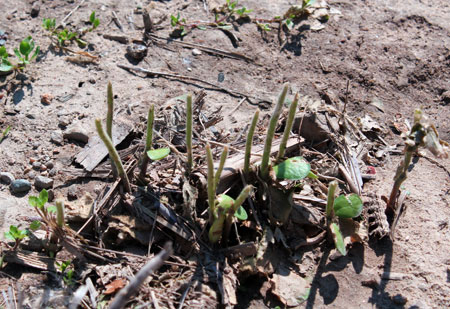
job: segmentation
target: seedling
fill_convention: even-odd
[[[3,131],[2,132],[2,133],[0,137],[0,143],[6,138],[11,128],[11,126],[9,126]]]
[[[93,10],[89,18],[89,23],[92,24],[92,28],[89,29],[89,31],[91,31],[95,29],[99,26],[100,22],[98,18],[96,18],[95,10],[94,12]]]
[[[193,123],[192,122],[193,118],[192,111],[192,98],[191,94],[188,94],[186,100],[186,138],[187,160],[187,173],[191,173],[190,172],[193,167],[192,145],[192,127]]]
[[[447,158],[449,145],[448,143],[439,139],[438,133],[435,127],[422,112],[419,108],[414,112],[414,123],[409,133],[405,137],[405,156],[403,161],[398,166],[394,179],[394,184],[387,205],[386,213],[393,215],[397,208],[397,199],[398,193],[402,184],[406,179],[409,166],[411,162],[413,154],[421,148],[426,148],[438,158]]]
[[[61,273],[63,277],[62,278],[64,282],[67,286],[70,286],[74,284],[75,283],[73,279],[74,275],[74,269],[73,269],[71,260],[67,260],[60,263],[56,261],[55,262],[56,265]]]
[[[9,229],[9,231],[4,233],[5,238],[11,239],[15,241],[15,243],[13,249],[14,250],[18,247],[21,241],[28,235],[28,231],[26,230],[21,230],[16,226],[15,225],[11,225]]]
[[[253,137],[258,120],[259,116],[259,108],[255,113],[252,120],[248,133],[246,143],[245,153],[244,162],[244,167],[243,171],[245,176],[248,177],[248,176],[250,169],[250,164],[251,152],[253,141]]]
[[[6,50],[4,46],[0,47],[0,56],[1,60],[0,65],[0,72],[9,72],[13,71],[22,70],[33,60],[36,58],[40,50],[40,46],[35,46],[35,42],[33,40],[31,36],[29,36],[20,42],[19,48],[15,48],[14,51],[15,54],[18,59],[17,63],[14,63],[9,60],[9,55]]]
[[[347,196],[341,195],[337,198],[335,198],[335,194],[338,184],[335,180],[329,183],[326,211],[327,225],[337,249],[344,256],[347,254],[343,236],[338,223],[340,218],[343,219],[349,219],[357,217],[361,214],[363,206],[362,201],[359,196],[355,194],[351,194]]]

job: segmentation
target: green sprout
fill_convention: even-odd
[[[107,106],[106,127],[106,132],[110,139],[113,140],[112,133],[113,114],[114,106],[114,99],[112,86],[111,82],[108,82],[107,87]],[[111,156],[110,156],[112,172],[115,179],[117,176],[117,170],[115,164],[111,158]]]
[[[2,132],[0,138],[0,143],[6,138],[11,128],[11,126],[9,126],[4,130]]]
[[[260,170],[262,180],[267,180],[269,175],[269,168],[270,154],[273,140],[277,123],[281,113],[282,109],[289,87],[289,83],[285,83],[282,92],[280,93],[278,101],[276,106],[271,117],[267,131],[264,150]]]
[[[15,55],[18,57],[19,61],[18,65],[20,70],[26,67],[26,65],[30,64],[30,61],[34,60],[37,56],[39,54],[40,48],[38,45],[35,49],[35,43],[30,35],[28,37],[21,41],[21,42],[18,49],[16,47],[14,50]]]
[[[27,236],[28,236],[28,231],[26,230],[20,230],[17,226],[13,225],[11,225],[9,229],[9,231],[4,233],[5,238],[11,239],[15,241],[15,243],[13,249],[14,250],[18,247],[21,241]]]
[[[70,286],[74,284],[74,279],[73,281],[74,274],[74,270],[71,266],[72,262],[71,260],[67,260],[60,263],[56,261],[55,262],[56,265],[61,273],[63,277],[62,276],[64,283],[68,286]]]
[[[283,157],[285,153],[287,142],[288,141],[293,124],[295,115],[297,110],[299,96],[298,93],[295,96],[294,100],[291,104],[290,107],[287,121],[285,127],[282,139],[280,143],[279,149],[276,161],[280,161]]]
[[[248,176],[250,169],[250,164],[251,152],[253,141],[253,137],[255,130],[259,118],[259,114],[260,112],[258,108],[255,113],[252,120],[248,133],[246,143],[245,153],[244,160],[244,167],[243,171],[245,176],[248,177]]]
[[[89,19],[89,23],[92,24],[92,28],[89,29],[89,31],[91,31],[95,29],[99,26],[100,22],[100,21],[97,17],[96,19],[96,15],[95,11],[91,11],[93,12],[91,13]]]

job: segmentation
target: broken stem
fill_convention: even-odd
[[[293,124],[295,115],[297,110],[299,95],[300,94],[296,93],[294,100],[291,104],[289,111],[288,118],[285,127],[283,135],[279,148],[279,150],[276,161],[279,162],[283,157],[285,153],[287,141],[288,141]]]
[[[113,111],[114,106],[113,93],[112,86],[111,82],[108,82],[107,89],[107,109],[106,126],[106,130],[107,134],[111,140],[113,139],[112,134]],[[117,178],[117,170],[111,156],[110,157],[112,170],[114,178]]]
[[[327,221],[327,225],[328,227],[331,222],[332,218],[334,217],[334,213],[333,209],[335,197],[335,192],[338,185],[337,181],[333,180],[333,181],[329,183],[328,193],[327,200],[326,213]]]
[[[154,113],[154,104],[152,104],[149,109],[148,113],[147,124],[146,139],[146,143],[144,151],[142,155],[141,164],[141,168],[139,177],[140,179],[144,179],[146,174],[149,158],[147,154],[148,151],[151,150],[153,135]]]
[[[193,119],[192,112],[192,95],[188,93],[186,103],[187,101],[186,112],[186,137],[187,159],[187,173],[189,174],[193,166],[192,149],[192,117]]]
[[[96,127],[99,135],[102,140],[107,148],[110,156],[117,168],[119,176],[120,176],[124,185],[126,193],[127,192],[131,192],[131,188],[129,180],[127,175],[124,169],[118,153],[113,144],[110,138],[106,135],[102,126],[101,121],[100,119],[96,119],[95,122]]]
[[[277,104],[272,114],[267,132],[265,144],[261,166],[261,177],[263,180],[267,180],[269,175],[269,168],[270,154],[273,140],[277,123],[280,116],[287,92],[289,88],[289,83],[285,83],[282,91],[279,96]]]
[[[58,199],[55,203],[57,212],[57,223],[59,227],[63,227],[64,223],[64,205],[63,201],[59,200]]]
[[[394,183],[389,199],[388,203],[387,208],[388,211],[392,211],[392,213],[395,213],[396,207],[396,202],[398,193],[403,182],[406,180],[407,176],[407,171],[412,159],[412,154],[414,153],[407,150],[405,153],[405,155],[404,159],[400,164],[397,169],[396,174],[394,179]]]
[[[215,219],[216,214],[215,213],[215,178],[214,173],[213,158],[211,150],[209,143],[207,143],[206,146],[207,164],[208,168],[207,177],[207,183],[208,187],[207,189],[208,193],[209,215],[209,219],[211,224],[212,224],[214,219]]]
[[[247,185],[241,192],[234,202],[231,208],[228,212],[226,216],[225,226],[224,233],[224,241],[225,245],[228,241],[228,238],[235,213],[244,202],[250,194],[252,192],[253,186],[249,185]]]
[[[244,169],[243,169],[245,177],[248,178],[250,168],[251,148],[252,150],[253,137],[255,130],[259,117],[259,109],[257,109],[253,117],[248,133],[246,143],[245,153],[244,162]]]
[[[217,170],[215,176],[214,185],[216,189],[217,187],[222,173],[228,153],[228,147],[224,147],[220,158],[220,162]]]

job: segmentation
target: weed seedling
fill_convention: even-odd
[[[18,49],[16,47],[14,50],[15,55],[17,56],[19,60],[18,65],[18,69],[22,69],[26,67],[26,65],[30,64],[30,61],[34,60],[37,56],[41,48],[37,45],[35,49],[35,44],[31,36],[28,36],[28,37],[21,41],[21,42]]]
[[[74,269],[73,269],[71,260],[67,260],[60,263],[56,261],[55,263],[59,270],[62,276],[62,278],[66,286],[70,286],[74,284],[75,283],[73,278],[74,276]]]
[[[95,11],[91,11],[93,12],[91,13],[89,19],[89,23],[93,26],[87,31],[91,31],[95,29],[99,26],[100,22],[101,21],[97,18],[96,17]]]
[[[15,243],[13,249],[14,250],[18,247],[21,241],[28,235],[28,231],[26,230],[20,230],[17,226],[13,225],[11,225],[9,229],[9,231],[4,233],[5,238],[7,238],[15,241]]]
[[[2,132],[0,138],[0,143],[6,138],[11,128],[11,126],[9,126],[4,130]]]

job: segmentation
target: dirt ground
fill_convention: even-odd
[[[115,96],[115,118],[129,124],[141,135],[149,106],[154,103],[158,113],[169,110],[168,101],[189,92],[197,93],[204,87],[206,96],[203,112],[210,117],[224,117],[215,126],[228,142],[235,140],[249,122],[256,109],[260,107],[266,124],[276,98],[285,81],[291,84],[290,97],[296,92],[340,109],[347,100],[347,116],[356,123],[368,115],[379,125],[376,133],[386,144],[383,149],[390,149],[375,159],[375,149],[382,149],[379,138],[372,150],[377,178],[364,184],[363,194],[389,195],[393,176],[402,156],[403,142],[396,128],[400,118],[412,121],[414,110],[420,107],[433,121],[443,140],[450,141],[450,3],[444,0],[316,1],[329,15],[328,21],[321,23],[312,16],[296,25],[288,34],[271,31],[262,33],[254,23],[236,23],[228,33],[215,29],[192,29],[181,41],[239,53],[255,60],[245,61],[193,49],[165,40],[158,40],[149,46],[145,59],[138,62],[126,55],[131,42],[125,44],[109,39],[104,35],[114,35],[142,41],[143,29],[142,15],[137,8],[148,8],[155,25],[155,36],[167,38],[172,31],[170,16],[180,12],[187,22],[214,20],[213,7],[226,2],[217,0],[127,1],[112,0],[90,1],[3,0],[0,6],[0,27],[7,35],[6,46],[10,54],[23,38],[30,34],[41,49],[36,61],[27,66],[23,73],[0,77],[0,130],[12,126],[8,136],[0,143],[0,171],[12,173],[15,179],[27,179],[33,184],[35,177],[41,175],[54,179],[53,192],[57,196],[77,195],[79,200],[88,191],[95,199],[108,181],[97,178],[74,179],[73,171],[82,169],[73,159],[86,146],[82,141],[67,137],[69,132],[77,132],[91,139],[96,136],[94,119],[106,116],[106,85],[111,81]],[[404,187],[409,193],[405,201],[406,209],[397,226],[394,240],[371,238],[366,244],[354,246],[346,257],[330,258],[330,245],[325,242],[291,252],[290,259],[296,266],[298,279],[310,284],[309,293],[299,308],[449,308],[450,302],[450,159],[428,160],[432,155],[428,153],[416,160]],[[85,50],[99,58],[94,61],[50,48],[50,39],[41,25],[43,18],[52,17],[59,22],[80,3],[82,3],[66,21],[72,27],[85,27],[90,13],[95,9],[101,25],[83,37],[90,44]],[[2,235],[13,224],[25,223],[35,215],[28,204],[28,196],[38,194],[35,186],[23,195],[12,194],[8,185],[3,182],[0,186],[0,223]],[[0,290],[6,292],[18,282],[30,304],[45,288],[48,281],[44,273],[9,263],[0,273]],[[240,278],[237,296],[239,308],[271,308],[286,305],[266,295],[262,278]],[[253,10],[249,16],[267,19],[282,15],[296,1],[242,0],[238,4]],[[230,90],[231,94],[201,82],[179,78],[149,77],[122,69],[117,65],[136,66],[153,71],[181,75],[202,80]],[[50,95],[54,98],[48,105],[41,102],[42,95]],[[112,20],[112,10],[116,13],[124,31]],[[36,18],[31,16],[32,8],[41,8]],[[36,160],[47,167],[32,167]],[[242,102],[242,94],[249,96],[249,100]],[[158,126],[164,127],[161,117]],[[186,302],[186,308],[195,304]]]

